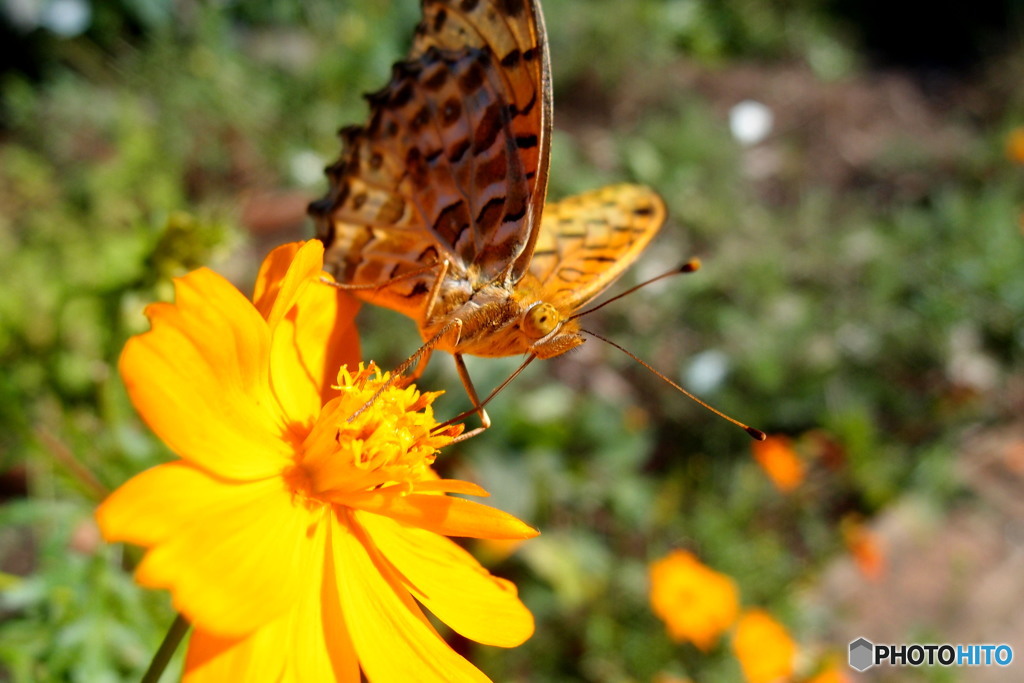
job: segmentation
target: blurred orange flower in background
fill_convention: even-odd
[[[797,650],[796,645],[784,627],[763,610],[756,609],[746,611],[740,616],[732,641],[732,647],[748,683],[769,683],[788,680],[793,674]]]
[[[840,663],[839,658],[835,658],[829,657],[830,661],[826,664],[825,668],[820,671],[812,677],[807,679],[805,683],[850,683],[852,678],[844,671],[845,663]]]
[[[359,341],[352,321],[359,304],[322,281],[323,245],[315,241],[278,248],[263,263],[252,303],[214,272],[202,268],[176,280],[176,303],[157,303],[146,309],[153,329],[128,341],[119,366],[133,404],[150,427],[182,459],[155,467],[129,480],[101,505],[96,515],[105,538],[147,547],[135,577],[142,586],[170,589],[175,607],[195,626],[186,661],[185,681],[263,680],[370,681],[479,681],[487,678],[439,637],[418,602],[461,635],[485,644],[512,647],[533,634],[533,619],[509,582],[494,577],[445,535],[518,540],[536,535],[536,530],[502,511],[447,494],[487,495],[469,482],[439,479],[431,468],[437,451],[461,432],[461,425],[437,431],[430,406],[436,395],[387,385],[387,376],[359,364]]]
[[[785,436],[769,436],[763,441],[754,441],[752,445],[754,458],[778,490],[784,493],[790,493],[803,482],[805,474],[805,467],[803,462],[792,446],[792,440]]]
[[[1017,127],[1010,131],[1006,140],[1006,155],[1012,161],[1018,164],[1024,164],[1024,127]]]
[[[845,545],[862,575],[871,580],[876,580],[882,576],[885,568],[885,556],[877,535],[860,520],[855,518],[845,518],[840,525],[842,537]]]
[[[655,674],[650,683],[693,683],[692,679],[676,675],[672,673],[662,671]]]
[[[739,611],[739,597],[737,587],[733,579],[702,564],[692,553],[676,549],[663,558],[652,563],[649,570],[650,582],[650,601],[654,613],[665,622],[669,636],[677,642],[688,641],[706,651],[716,644],[721,634],[733,624]]]

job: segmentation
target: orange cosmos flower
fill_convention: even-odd
[[[740,618],[733,636],[732,646],[748,683],[769,683],[788,680],[793,673],[796,645],[784,627],[763,610],[747,610]]]
[[[358,306],[351,298],[322,283],[322,245],[315,241],[278,248],[263,263],[252,304],[223,278],[204,268],[176,280],[176,304],[153,304],[147,311],[153,330],[128,341],[119,368],[139,414],[181,459],[145,471],[111,494],[96,514],[107,540],[131,542],[148,548],[135,577],[144,586],[171,590],[175,607],[195,626],[186,661],[185,681],[360,681],[360,669],[370,681],[480,681],[487,677],[443,642],[418,604],[422,604],[457,632],[478,642],[507,647],[518,645],[532,634],[534,622],[510,583],[492,576],[448,537],[527,538],[538,532],[508,514],[446,493],[487,495],[469,482],[440,480],[430,468],[438,449],[462,431],[460,426],[436,432],[430,404],[437,394],[421,394],[413,388],[384,388],[387,376],[358,365],[359,346],[352,319]]]
[[[804,464],[795,451],[789,438],[784,436],[770,436],[763,441],[755,441],[752,446],[755,459],[779,491],[788,493],[795,489],[803,481],[805,472]]]
[[[738,590],[734,581],[729,577],[713,570],[698,561],[692,553],[676,549],[663,558],[652,563],[650,567],[650,600],[654,613],[664,621],[670,637],[677,642],[689,641],[706,652],[716,643],[720,635],[735,621],[739,608]]]

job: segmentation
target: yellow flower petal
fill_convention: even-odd
[[[417,599],[452,629],[466,637],[481,643],[504,647],[517,647],[532,635],[534,628],[533,617],[518,598],[514,585],[489,573],[467,552],[446,537],[420,529],[403,526],[388,518],[356,511],[354,518],[367,532],[374,544],[406,579],[406,585]]]
[[[369,540],[354,535],[359,533],[343,511],[340,517],[333,517],[331,543],[337,568],[336,579],[343,612],[365,674],[371,683],[389,683],[397,681],[415,681],[419,683],[455,683],[463,681],[488,681],[486,676],[448,646],[437,634],[384,560],[368,549]]]
[[[413,494],[403,495],[395,490],[399,486],[371,491],[347,494],[331,498],[336,502],[349,507],[387,516],[411,526],[419,527],[446,536],[504,539],[525,539],[537,536],[539,531],[511,515],[500,510],[464,499],[430,494]]]
[[[268,288],[265,294],[258,298],[262,304],[272,300],[272,305],[269,311],[264,313],[268,326],[273,327],[289,314],[294,303],[300,297],[300,291],[313,281],[319,282],[320,276],[327,276],[323,271],[323,245],[318,239],[300,243],[292,256],[292,260],[282,278],[276,281],[276,285]],[[287,253],[292,251],[293,245],[287,245],[283,251]],[[273,260],[278,260],[274,251],[268,257]],[[279,266],[274,265],[269,268],[276,270]],[[325,284],[329,291],[336,291]],[[263,314],[263,309],[258,306]]]
[[[252,301],[254,305],[264,319],[269,320],[274,305],[282,288],[282,284],[297,253],[307,243],[300,241],[287,243],[274,248],[264,259],[257,274]]]
[[[309,595],[310,599],[303,602],[295,613],[295,623],[292,631],[295,642],[293,649],[294,662],[286,679],[299,683],[310,681],[330,681],[358,683],[361,679],[359,661],[343,615],[335,577],[341,570],[335,565],[334,554],[330,549],[328,537],[332,532],[333,523],[320,524],[324,537],[316,543],[325,554],[317,562],[318,571],[311,586],[318,589],[315,595]]]
[[[211,513],[215,514],[226,504],[230,505],[239,492],[234,483],[218,479],[182,460],[149,469],[134,477],[113,492],[97,509],[96,517],[102,533],[109,542],[117,541],[149,546],[159,543],[198,520],[204,520]],[[259,496],[261,489],[243,489]]]
[[[324,514],[324,508],[309,510],[294,501],[281,480],[276,478],[261,482],[223,485],[216,500],[211,500],[203,515],[189,519],[186,510],[187,523],[179,527],[171,537],[151,549],[144,557],[135,576],[141,585],[172,589],[174,606],[198,627],[222,636],[244,635],[275,619],[292,607],[306,579],[313,550],[312,531]],[[176,515],[176,510],[165,510],[165,514]]]
[[[356,299],[322,281],[326,274],[322,270],[323,246],[318,240],[312,240],[301,246],[277,288],[263,293],[260,302],[264,309],[272,294],[273,304],[267,316],[272,332],[270,383],[293,428],[299,424],[303,433],[308,432],[325,401],[339,393],[333,389],[339,366],[358,363],[360,355],[358,335],[354,327],[354,317],[360,305]],[[279,249],[272,253],[268,261],[276,260]],[[268,270],[277,271],[281,266],[269,266]]]
[[[190,642],[183,683],[221,683],[225,681],[252,681],[256,683],[272,680],[284,683],[314,681],[331,681],[343,683],[357,683],[361,680],[358,661],[341,614],[334,579],[333,558],[329,552],[310,563],[304,586],[297,603],[286,615],[273,621],[246,637],[235,639],[219,637],[197,629]],[[318,524],[315,531],[314,545],[325,550],[329,524]],[[324,583],[324,572],[332,579]]]
[[[270,390],[268,378],[269,335],[266,325],[246,299],[226,280],[204,268],[176,280],[176,304],[155,304],[147,310],[153,330],[129,340],[121,357],[120,370],[133,404],[150,427],[176,454],[222,476],[239,479],[258,479],[279,472],[291,456],[291,448],[281,437],[284,421]]]
[[[417,493],[455,493],[480,497],[489,497],[490,493],[478,485],[467,481],[435,478],[416,482],[412,485],[412,490]],[[427,476],[438,476],[431,470]]]
[[[748,683],[774,683],[788,680],[793,673],[796,654],[796,645],[784,627],[763,610],[756,609],[745,612],[738,621],[732,644],[734,652],[739,660],[745,677]]]
[[[281,617],[247,637],[231,639],[217,636],[195,627],[189,642],[182,683],[223,683],[227,681],[243,683],[256,683],[279,680],[284,669],[287,652],[280,644],[288,637],[290,618]]]

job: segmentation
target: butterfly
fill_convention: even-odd
[[[425,344],[416,354],[418,375],[435,349],[451,352],[467,392],[486,427],[489,423],[465,367],[462,355],[497,357],[526,354],[527,362],[558,356],[585,342],[576,315],[634,262],[666,220],[666,204],[654,190],[638,185],[621,183],[545,205],[550,157],[552,106],[551,70],[545,29],[538,0],[422,0],[422,16],[406,59],[395,64],[387,87],[366,96],[372,109],[367,125],[342,128],[343,148],[340,159],[326,170],[330,186],[327,195],[309,206],[325,249],[325,267],[340,285],[365,300],[400,312],[415,320]]]

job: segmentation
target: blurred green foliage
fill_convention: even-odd
[[[673,547],[693,548],[709,565],[736,578],[748,604],[769,607],[801,635],[804,624],[791,596],[843,548],[837,524],[848,514],[870,516],[910,491],[944,504],[964,493],[951,472],[955,447],[964,427],[1009,419],[1024,360],[1024,241],[1021,234],[1022,171],[1003,157],[1003,136],[1024,117],[1022,96],[997,86],[1024,54],[1003,55],[949,113],[953,141],[904,135],[837,181],[815,164],[844,165],[836,149],[805,145],[817,122],[797,116],[770,143],[776,162],[769,181],[750,171],[759,149],[744,149],[730,136],[722,103],[745,96],[703,87],[693,72],[720,75],[749,64],[808,66],[807,89],[866,78],[855,30],[821,1],[595,0],[584,4],[550,0],[545,7],[555,70],[556,118],[551,195],[557,197],[607,182],[633,179],[657,187],[668,199],[673,221],[635,270],[650,276],[695,254],[706,261],[702,271],[640,292],[586,322],[735,416],[768,431],[819,437],[835,457],[814,463],[808,484],[790,497],[780,496],[752,461],[746,435],[689,402],[617,351],[593,342],[569,358],[536,364],[490,405],[494,428],[442,458],[441,466],[494,492],[493,503],[541,527],[544,534],[493,568],[516,582],[538,621],[538,636],[512,652],[460,644],[497,681],[645,681],[664,670],[705,681],[736,681],[740,672],[724,645],[709,654],[670,643],[646,604],[646,564]],[[6,285],[0,293],[0,496],[0,680],[133,680],[143,671],[173,615],[165,595],[143,593],[129,582],[132,551],[100,544],[89,521],[102,492],[170,455],[135,418],[116,373],[117,356],[127,336],[145,329],[144,304],[170,296],[170,277],[208,263],[248,290],[268,237],[246,233],[242,209],[248,192],[291,188],[314,197],[326,187],[318,170],[337,153],[336,128],[366,117],[359,93],[383,86],[419,15],[414,0],[203,3],[130,2],[92,4],[92,21],[83,35],[59,39],[38,28],[20,36],[37,50],[39,70],[5,69],[0,77],[0,266]],[[366,357],[394,366],[419,344],[413,323],[369,306],[361,315]],[[450,362],[436,358],[420,385],[450,390],[440,408],[454,413],[467,406]],[[478,388],[497,386],[516,366],[515,360],[470,363]]]

